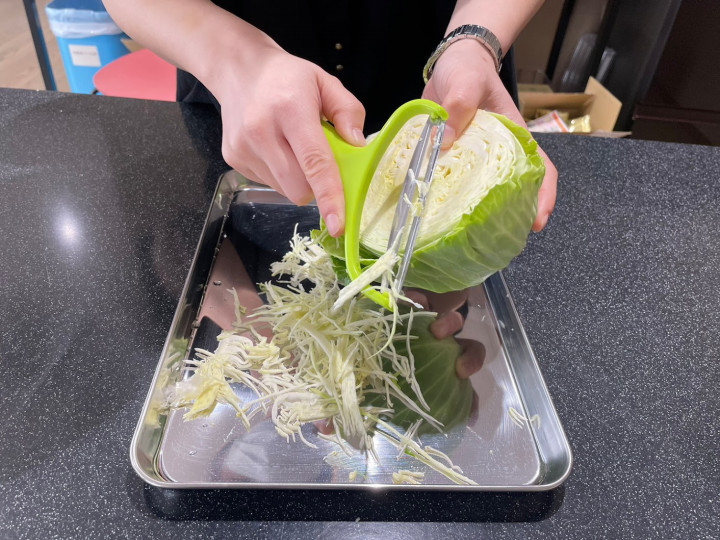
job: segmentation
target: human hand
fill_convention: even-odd
[[[222,154],[226,162],[248,178],[270,186],[298,205],[308,204],[314,197],[331,235],[338,236],[344,231],[345,211],[343,189],[338,168],[320,123],[323,116],[333,123],[339,134],[349,143],[360,146],[366,143],[362,131],[365,114],[363,106],[338,80],[314,64],[289,54],[271,41],[258,46],[251,61],[244,61],[232,52],[209,88],[221,104],[223,128]]]
[[[432,75],[423,93],[423,97],[441,104],[450,113],[444,134],[443,147],[448,149],[470,123],[478,108],[484,109],[504,115],[521,126],[527,126],[496,72],[495,65],[492,55],[481,43],[471,39],[466,39],[452,44],[439,58],[434,67]],[[533,229],[537,232],[543,229],[555,205],[558,175],[557,170],[543,150],[538,148],[545,162],[546,172],[538,197],[538,207]]]
[[[467,301],[469,292],[466,290],[440,294],[414,289],[408,289],[405,293],[409,299],[421,305],[423,309],[435,311],[438,315],[435,321],[431,323],[430,330],[434,337],[439,340],[454,336],[463,329],[465,318],[460,311]],[[486,351],[484,345],[476,340],[461,338],[455,338],[462,348],[462,353],[456,360],[455,368],[457,376],[461,379],[467,379],[482,368],[485,358]]]

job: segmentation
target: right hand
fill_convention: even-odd
[[[343,189],[338,168],[320,123],[322,117],[327,118],[346,141],[358,146],[364,145],[365,141],[362,131],[365,115],[364,107],[338,80],[314,64],[289,54],[273,43],[259,44],[251,61],[242,61],[239,56],[226,59],[209,88],[221,104],[223,130],[222,151],[225,162],[249,179],[268,185],[299,205],[308,204],[314,197],[331,235],[338,236],[344,232],[345,212]]]
[[[502,114],[521,126],[527,127],[521,115],[495,69],[493,57],[486,47],[474,40],[461,40],[447,49],[438,60],[432,75],[423,93],[423,97],[439,102],[449,113],[443,143],[444,147],[451,145],[470,123],[479,108]],[[538,146],[538,151],[545,163],[545,175],[539,192],[536,217],[532,229],[537,232],[544,228],[555,206],[558,176],[557,170],[545,152]]]
[[[435,293],[414,289],[409,289],[404,292],[408,298],[421,305],[425,311],[434,311],[438,314],[436,320],[431,323],[430,330],[436,339],[442,340],[453,336],[462,330],[465,323],[465,317],[458,311],[466,304],[469,294],[468,289],[446,293]],[[476,340],[464,338],[455,338],[462,348],[462,353],[457,359],[455,365],[456,376],[461,379],[467,379],[480,370],[484,364],[486,353],[485,345]]]

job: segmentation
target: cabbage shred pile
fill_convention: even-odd
[[[319,433],[320,437],[333,441],[349,453],[348,443],[379,460],[373,446],[373,436],[377,433],[388,439],[403,453],[413,457],[457,483],[475,484],[440,451],[420,445],[416,433],[423,421],[439,430],[443,426],[432,417],[415,377],[414,360],[411,350],[413,318],[434,317],[434,313],[411,310],[407,313],[389,312],[358,294],[362,287],[340,287],[330,257],[317,240],[295,234],[288,253],[270,268],[280,284],[265,283],[261,287],[267,302],[250,314],[245,314],[236,297],[236,321],[233,329],[219,334],[217,351],[197,350],[197,357],[186,362],[193,375],[177,384],[171,406],[175,408],[190,407],[184,417],[188,420],[209,415],[218,403],[226,403],[234,408],[245,427],[249,429],[254,415],[270,413],[277,433],[289,441],[299,440],[312,447],[316,447],[303,436],[302,425],[324,421],[335,428],[331,435]],[[393,287],[392,271],[396,261],[382,258],[366,271],[380,280],[379,290],[388,291],[395,302],[402,297]],[[404,433],[385,421],[398,403],[417,414],[421,418]],[[233,383],[243,383],[255,393],[256,399],[242,403],[231,387]],[[401,382],[412,390],[408,394],[400,389]],[[399,353],[395,345],[401,342],[404,354]]]

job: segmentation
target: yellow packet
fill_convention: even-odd
[[[572,119],[568,124],[568,128],[569,132],[576,133],[589,133],[592,131],[590,121],[590,115],[585,115],[577,118]]]

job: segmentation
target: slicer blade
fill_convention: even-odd
[[[409,269],[423,214],[426,200],[433,178],[442,143],[446,122],[440,118],[430,116],[424,127],[415,149],[404,181],[403,188],[398,201],[388,242],[387,250],[393,250],[396,254],[400,252],[400,242],[398,237],[402,235],[404,230],[408,230],[401,260],[395,279],[396,288],[401,291]],[[424,175],[418,174],[430,145],[430,154]],[[412,208],[415,203],[419,203],[420,211],[413,214],[409,229],[407,227]]]
[[[441,105],[427,99],[418,99],[405,103],[394,112],[374,139],[363,147],[355,147],[344,141],[332,125],[323,121],[322,126],[339,168],[345,197],[345,227],[344,250],[345,268],[351,281],[359,278],[365,265],[360,256],[361,219],[369,187],[379,164],[395,137],[409,120],[428,113],[433,120],[424,132],[422,143],[416,147],[417,155],[413,160],[410,177],[405,182],[408,192],[415,200],[406,194],[401,199],[402,203],[397,211],[405,213],[397,218],[396,232],[386,253],[387,257],[397,261],[400,243],[409,236],[398,232],[403,229],[407,232],[411,229],[406,225],[412,209],[420,204],[416,193],[418,172],[427,159],[426,155],[431,139],[435,141],[439,152],[438,134],[442,137],[439,123],[448,119],[448,113]],[[396,304],[388,291],[369,284],[362,289],[363,294],[384,308],[394,312]],[[409,252],[411,255],[414,242],[410,236]],[[397,281],[392,281],[393,288],[397,291]]]
[[[417,188],[417,180],[422,161],[426,154],[431,130],[433,124],[432,120],[428,118],[416,146],[409,165],[404,181],[403,188],[399,197],[395,212],[391,229],[388,240],[387,249],[389,250],[398,244],[398,237],[404,229],[408,219]]]

